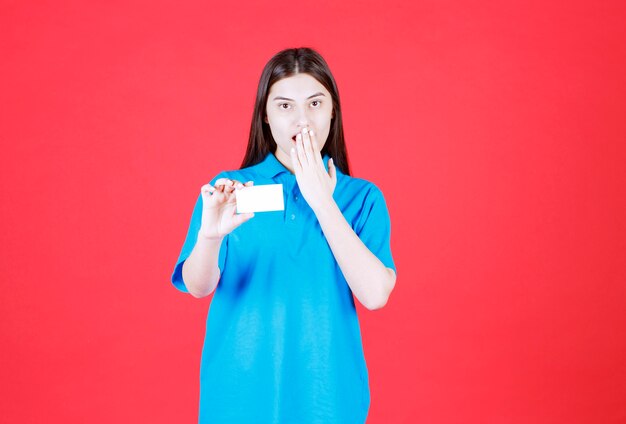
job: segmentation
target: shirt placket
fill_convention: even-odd
[[[299,206],[304,199],[302,197],[295,178],[290,178],[282,183],[285,191],[285,211],[283,219],[286,225],[292,228],[298,224],[299,218],[301,218],[300,210]]]

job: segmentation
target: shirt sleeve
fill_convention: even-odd
[[[372,185],[364,200],[360,216],[356,226],[355,231],[361,240],[376,257],[387,267],[393,269],[396,273],[396,268],[392,257],[390,243],[391,223],[386,203],[383,194],[376,186]]]
[[[201,224],[201,220],[203,203],[201,194],[199,194],[194,207],[186,237],[171,277],[171,281],[176,288],[183,292],[188,293],[188,290],[183,280],[182,271],[183,265],[185,261],[191,253],[196,243],[197,237]],[[228,234],[222,241],[218,257],[218,267],[222,276],[227,253],[228,241]],[[215,181],[220,178],[227,176],[223,173],[219,173],[209,184],[214,185]]]

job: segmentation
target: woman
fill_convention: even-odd
[[[280,51],[265,66],[260,79],[246,155],[239,170],[221,172],[208,184],[202,187],[194,209],[187,236],[172,276],[172,282],[179,289],[200,298],[214,292],[208,317],[201,365],[199,422],[216,423],[361,423],[366,419],[370,402],[369,382],[353,295],[367,308],[373,310],[384,306],[395,284],[395,268],[390,249],[390,225],[388,212],[382,192],[373,183],[350,176],[344,140],[339,96],[335,81],[324,59],[308,47]],[[282,184],[285,210],[277,212],[236,214],[235,191],[254,184]]]

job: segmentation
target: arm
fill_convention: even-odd
[[[205,297],[212,293],[215,289],[218,283],[220,276],[220,271],[218,265],[218,258],[222,239],[212,239],[204,237],[199,234],[195,246],[183,265],[182,272],[184,282],[190,294],[197,298]]]
[[[318,143],[312,131],[304,131],[296,137],[296,147],[291,149],[291,158],[300,190],[316,215],[335,258],[352,292],[363,305],[370,310],[382,308],[386,303],[395,285],[396,276],[394,271],[383,264],[368,248],[354,231],[344,217],[332,196],[337,182],[336,172],[332,157],[328,162],[328,173],[324,167]]]
[[[219,259],[220,249],[225,236],[243,223],[252,218],[255,214],[236,214],[236,203],[235,190],[247,186],[253,186],[253,181],[243,184],[239,181],[221,178],[216,181],[215,186],[207,184],[201,188],[202,204],[201,224],[196,237],[196,242],[184,263],[182,269],[182,279],[189,293],[198,298],[207,296],[214,291],[220,278]]]
[[[314,211],[335,258],[343,274],[355,297],[368,309],[373,310],[381,308],[385,305],[395,285],[396,275],[393,269],[387,268],[367,247],[353,230],[341,212],[335,201],[331,199],[327,204]]]

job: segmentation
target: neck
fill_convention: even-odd
[[[284,154],[284,152],[278,147],[277,147],[275,152],[274,153],[275,156],[278,161],[289,170],[291,174],[294,174],[294,169],[293,169],[290,156]]]

